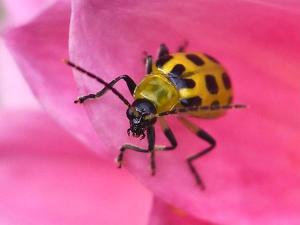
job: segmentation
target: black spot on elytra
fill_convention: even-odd
[[[217,100],[216,100],[212,102],[211,105],[211,109],[219,109],[220,107],[220,102]]]
[[[171,76],[178,76],[178,77],[182,75],[182,74],[185,70],[185,67],[181,64],[176,64],[170,72]]]
[[[234,97],[230,96],[229,95],[227,103],[228,105],[232,103],[233,99],[233,98]]]
[[[175,85],[178,90],[184,88],[194,88],[196,84],[194,80],[190,79],[185,79],[175,76],[170,76],[169,78],[171,82]]]
[[[156,65],[159,69],[160,68],[164,65],[170,60],[174,57],[169,55],[164,55],[164,56],[160,58],[156,61]]]
[[[203,54],[212,61],[218,64],[219,64],[219,61],[217,60],[213,57],[207,54]]]
[[[223,83],[225,88],[228,89],[232,88],[231,87],[231,81],[229,77],[226,73],[223,73],[222,76]]]
[[[200,57],[195,54],[186,54],[186,58],[188,59],[195,64],[199,66],[203,65],[204,63],[204,62]]]
[[[186,88],[194,88],[196,84],[194,80],[190,79],[181,78],[180,76],[182,75],[185,70],[185,67],[181,64],[176,64],[173,68],[169,74],[169,78],[171,82],[175,85],[177,89]]]
[[[185,88],[194,88],[196,84],[194,80],[190,79],[181,79],[183,80],[185,84]]]
[[[217,94],[219,89],[218,86],[218,85],[214,76],[212,75],[206,75],[205,77],[206,87],[208,91],[212,94]]]
[[[183,106],[200,106],[202,102],[202,99],[198,96],[194,97],[193,97],[180,100],[180,101]]]

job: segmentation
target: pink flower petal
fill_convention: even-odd
[[[68,56],[68,30],[70,11],[69,3],[63,1],[59,1],[36,18],[29,24],[13,29],[7,32],[5,36],[6,42],[21,70],[25,78],[29,84],[33,92],[46,110],[74,135],[84,142],[92,146],[102,146],[84,111],[81,107],[76,106],[73,102],[78,93],[72,74],[71,70],[61,61]]]
[[[151,195],[124,170],[119,172],[112,163],[104,162],[88,151],[77,141],[53,122],[45,113],[29,111],[1,111],[0,116],[0,178],[1,182],[0,193],[0,224],[11,225],[21,224],[26,225],[38,224],[47,225],[59,224],[64,225],[97,225],[102,224],[109,225],[124,224],[137,225],[146,224],[147,216],[151,199]]]
[[[152,206],[152,209],[150,213],[148,225],[165,225],[169,224],[174,225],[213,225],[213,224],[206,221],[203,221],[195,218],[184,211],[164,202],[160,199],[158,198],[154,198]]]
[[[200,218],[219,223],[236,224],[299,224],[299,166],[299,139],[297,135],[299,128],[299,80],[297,67],[299,59],[299,13],[282,8],[244,1],[223,2],[219,1],[191,1],[184,5],[172,1],[156,2],[119,2],[114,4],[100,1],[76,1],[73,8],[71,35],[71,58],[77,63],[98,74],[108,81],[121,74],[132,74],[136,81],[141,80],[143,72],[141,61],[143,49],[153,53],[160,42],[165,41],[174,49],[183,39],[188,38],[191,43],[190,50],[198,50],[207,52],[216,57],[226,65],[233,80],[237,102],[249,104],[250,108],[243,111],[232,111],[225,117],[215,121],[202,121],[201,126],[214,136],[219,142],[217,150],[196,164],[204,179],[208,188],[206,192],[200,192],[185,164],[185,157],[207,146],[204,142],[189,134],[176,121],[170,120],[178,138],[179,146],[176,151],[168,153],[157,153],[157,177],[149,176],[147,155],[131,152],[126,155],[125,165],[148,187],[158,196]],[[104,150],[80,106],[72,106],[72,100],[77,94],[71,76],[71,71],[59,62],[67,53],[68,20],[69,10],[64,4],[58,3],[52,8],[46,11],[32,23],[9,32],[6,37],[15,57],[36,95],[51,114],[71,132],[79,137],[104,156],[110,159],[117,155],[119,146],[128,140],[126,133],[128,126],[125,115],[125,108],[116,97],[109,93],[100,100],[86,104],[88,111],[101,139],[107,146]],[[82,93],[99,90],[102,86],[81,75],[76,75]],[[158,144],[165,143],[162,135],[158,134]],[[121,93],[127,93],[125,86],[121,85]]]
[[[0,106],[6,108],[38,108],[39,104],[33,96],[26,83],[22,75],[16,65],[16,62],[12,58],[11,54],[8,52],[7,48],[4,44],[3,40],[1,38],[0,43]],[[15,0],[13,1],[9,0],[5,0],[1,2],[1,22],[1,28],[12,26],[12,24],[23,24],[27,21],[39,14],[41,10],[49,5],[53,0]]]
[[[198,160],[197,167],[206,182],[208,189],[205,193],[200,191],[189,171],[185,161],[187,156],[205,148],[206,144],[185,130],[176,121],[170,120],[178,138],[179,146],[175,152],[157,153],[157,176],[151,177],[148,170],[149,160],[148,156],[132,152],[126,154],[126,166],[147,186],[157,195],[201,218],[220,223],[235,224],[238,220],[238,224],[300,224],[298,213],[300,209],[300,195],[299,191],[300,175],[297,169],[299,142],[298,134],[300,122],[298,114],[300,107],[298,64],[300,57],[299,34],[300,26],[300,13],[283,8],[243,1],[224,2],[220,1],[190,1],[185,5],[171,1],[155,2],[151,3],[126,1],[113,4],[102,1],[78,1],[74,3],[71,27],[71,57],[73,61],[109,81],[121,74],[130,74],[139,83],[143,73],[142,54],[144,49],[152,53],[161,42],[168,43],[173,50],[187,37],[191,43],[190,49],[207,52],[216,57],[225,64],[231,75],[235,87],[236,101],[250,105],[249,109],[242,111],[232,111],[225,117],[215,121],[202,121],[201,126],[214,136],[219,142],[216,151],[202,159]],[[129,125],[124,113],[126,109],[116,97],[110,93],[97,101],[86,103],[87,110],[97,130],[110,149],[115,149],[113,154],[117,156],[119,146],[129,141],[126,131]],[[77,73],[77,79],[83,93],[95,92],[100,89],[101,85]],[[129,97],[125,85],[121,85],[120,91]],[[159,144],[166,142],[160,133],[157,140]]]

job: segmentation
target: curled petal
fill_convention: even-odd
[[[96,147],[102,146],[82,107],[77,106],[73,102],[78,93],[70,68],[63,63],[63,59],[68,58],[68,38],[70,14],[70,3],[66,1],[58,1],[56,4],[46,9],[38,16],[28,24],[8,30],[5,34],[5,40],[20,69],[33,92],[42,105],[60,124],[66,128],[75,136],[84,142]]]

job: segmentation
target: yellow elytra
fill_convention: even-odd
[[[201,106],[221,106],[231,104],[232,100],[232,90],[230,78],[222,65],[209,55],[202,53],[187,53],[180,52],[173,54],[165,55],[159,59],[156,63],[152,65],[152,72],[145,77],[136,88],[134,92],[134,99],[140,99],[145,98],[154,103],[159,113],[172,110],[174,108],[180,107]],[[187,112],[191,115],[204,118],[214,118],[223,115],[226,110],[200,110],[196,112]]]

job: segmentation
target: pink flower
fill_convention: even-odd
[[[300,57],[300,32],[298,3],[280,1],[273,3],[262,1],[189,1],[183,5],[174,1],[154,2],[132,1],[112,2],[84,0],[77,0],[72,3],[71,15],[68,2],[59,2],[46,10],[29,24],[13,29],[6,34],[6,41],[34,93],[49,113],[74,136],[104,159],[111,161],[117,155],[120,145],[129,141],[126,133],[128,122],[124,114],[126,109],[118,99],[110,93],[98,100],[85,104],[84,108],[71,103],[78,93],[69,68],[62,64],[60,60],[68,55],[68,50],[73,61],[109,81],[121,74],[131,74],[136,81],[140,81],[143,73],[142,52],[145,50],[153,54],[159,43],[165,42],[174,50],[185,38],[190,40],[189,50],[206,52],[214,56],[225,65],[231,76],[235,91],[235,102],[249,104],[249,109],[243,111],[233,110],[221,119],[205,121],[194,120],[217,139],[218,144],[215,151],[196,163],[208,189],[204,192],[200,191],[189,171],[185,161],[186,157],[204,148],[207,144],[187,132],[174,118],[168,118],[180,145],[175,152],[157,153],[157,176],[151,177],[148,169],[149,159],[146,155],[131,152],[126,155],[125,166],[147,187],[159,198],[203,220],[223,224],[299,224],[300,195],[299,188],[300,181],[299,166],[299,139],[298,134],[300,122],[298,115],[300,105],[299,100],[299,80],[297,67]],[[98,91],[102,86],[76,72],[75,78],[81,94]],[[163,135],[158,131],[157,143],[165,143]],[[125,86],[120,86],[119,90],[129,96]],[[70,32],[68,24],[71,16]]]

